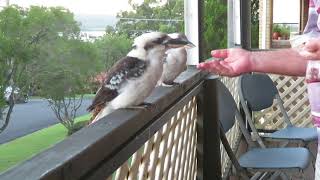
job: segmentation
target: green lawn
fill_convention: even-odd
[[[0,145],[0,172],[4,171],[9,168],[19,163],[48,148],[60,141],[64,139],[67,135],[67,131],[65,127],[61,124],[57,124],[41,130],[35,132],[26,136],[18,138],[14,140],[4,144]],[[90,116],[89,114],[76,118],[76,122],[79,122],[89,120]]]

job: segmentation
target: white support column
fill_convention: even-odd
[[[234,11],[234,40],[235,44],[240,45],[241,43],[241,34],[240,17],[240,0],[233,0],[234,4],[233,2],[234,7],[233,5]]]
[[[228,48],[232,48],[236,45],[240,45],[241,43],[241,36],[240,17],[240,1],[238,0],[228,0]]]
[[[232,48],[236,45],[240,45],[241,43],[241,37],[240,18],[240,0],[228,0],[228,48]]]
[[[261,49],[267,49],[267,43],[266,45],[267,37],[267,17],[268,13],[267,8],[267,0],[262,0],[263,4],[262,2],[263,6],[259,8],[263,9],[259,12],[262,13],[261,17],[263,18],[259,20],[263,21],[261,22],[263,23],[260,23],[262,31],[261,36],[262,34],[262,40],[260,46]]]
[[[228,48],[230,48],[234,47],[235,43],[235,39],[234,35],[235,37],[234,29],[235,25],[234,24],[234,1],[232,0],[228,0],[228,25],[227,30],[228,28],[228,36],[227,34],[228,41],[228,45],[227,43]]]
[[[188,52],[188,60],[187,64],[190,65],[195,65],[199,63],[199,48],[198,50],[199,44],[199,31],[198,24],[199,24],[198,1],[196,0],[184,0],[184,11],[185,29],[185,33],[189,40],[196,45],[196,48],[189,49]]]
[[[272,32],[273,14],[273,2],[270,0],[260,0],[259,7],[260,8],[259,15],[259,48],[262,49],[267,49],[271,48],[272,44],[272,36],[271,38]]]

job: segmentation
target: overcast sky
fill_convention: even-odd
[[[31,5],[57,6],[61,6],[65,7],[69,9],[76,14],[100,14],[111,15],[115,16],[118,11],[123,10],[127,10],[131,7],[128,4],[128,0],[10,0],[10,4],[17,4],[21,6],[27,7]],[[274,0],[274,22],[299,22],[299,0]],[[4,5],[6,0],[0,0],[0,5]],[[136,2],[140,2],[143,0],[133,0]]]
[[[10,0],[10,4],[17,4],[20,6],[27,7],[31,5],[48,6],[62,6],[69,9],[73,12],[77,14],[99,14],[114,15],[121,10],[125,10],[129,9],[128,0]],[[138,2],[141,0],[136,0],[134,1]],[[6,1],[4,0],[0,0],[1,1]]]

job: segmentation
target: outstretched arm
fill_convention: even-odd
[[[287,49],[283,50],[279,50],[270,52],[253,52],[252,55],[253,66],[252,71],[255,72],[259,72],[277,74],[285,75],[298,76],[304,76],[305,74],[307,63],[307,58],[304,57],[299,54],[296,50],[292,49]]]
[[[201,63],[198,66],[199,69],[205,70],[214,73],[226,76],[237,76],[243,73],[252,72],[258,72],[280,74],[285,75],[304,76],[307,62],[307,59],[302,56],[296,51],[292,49],[279,50],[275,51],[269,51],[251,52],[241,49],[224,49],[222,50],[215,50],[211,52],[212,56],[216,58],[221,58],[224,60],[215,60],[207,62]]]
[[[318,39],[312,39],[304,45],[301,51],[294,49],[284,49],[273,51],[269,51],[251,52],[241,49],[231,49],[215,50],[211,52],[212,56],[216,58],[220,58],[224,59],[220,61],[216,60],[200,63],[198,66],[199,69],[208,71],[213,73],[231,77],[241,75],[239,74],[250,72],[258,72],[278,74],[285,75],[300,76],[304,76],[306,70],[307,60],[320,60],[320,38]]]

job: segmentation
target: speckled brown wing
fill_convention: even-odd
[[[119,95],[118,91],[123,83],[128,80],[140,77],[145,71],[148,65],[146,61],[131,57],[127,56],[118,61],[108,72],[106,76],[106,79],[102,86],[98,91],[92,103],[87,109],[88,111],[92,111],[98,108],[100,110],[109,102]]]

